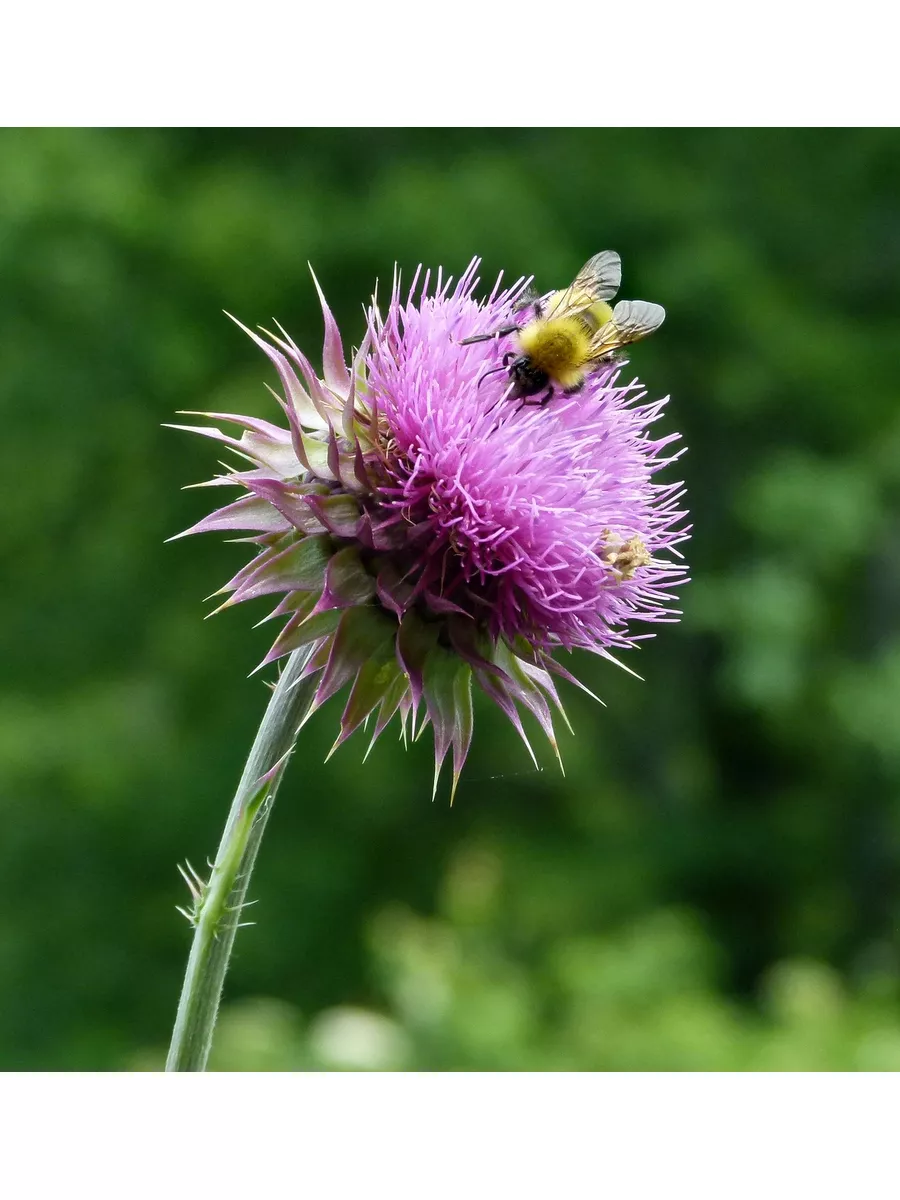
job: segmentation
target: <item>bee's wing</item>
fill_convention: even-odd
[[[665,320],[665,310],[661,305],[641,300],[632,301],[620,301],[613,310],[613,322],[618,330],[623,344],[638,340],[655,331]]]
[[[616,295],[621,283],[621,260],[618,252],[607,250],[594,255],[579,272],[572,284],[572,291],[589,294],[593,301],[601,300],[606,301]]]
[[[637,341],[655,331],[665,320],[665,311],[663,307],[651,302],[636,300],[634,301],[621,301],[614,307],[612,319],[597,331],[591,343],[591,358],[600,357],[621,346]]]
[[[621,283],[621,260],[617,252],[608,250],[593,256],[582,268],[574,280],[566,289],[556,292],[550,297],[544,316],[558,318],[581,313],[598,301],[606,301],[615,295]]]

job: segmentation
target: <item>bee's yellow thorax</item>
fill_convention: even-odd
[[[595,332],[611,320],[613,315],[612,307],[604,301],[597,301],[581,314],[582,318],[589,322],[592,327],[592,332]]]
[[[592,334],[612,319],[613,311],[610,305],[603,301],[594,299],[588,291],[576,291],[570,288],[553,293],[546,302],[545,312],[550,320],[567,316],[576,316],[587,325]]]
[[[591,331],[580,317],[567,316],[547,319],[536,319],[528,323],[519,333],[519,343],[523,354],[527,355],[534,367],[546,373],[550,378],[565,388],[577,385],[583,377],[583,367],[590,357]]]

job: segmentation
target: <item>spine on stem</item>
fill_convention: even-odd
[[[182,911],[194,927],[194,935],[166,1067],[167,1071],[204,1071],[207,1062],[224,982],[237,929],[240,925],[251,873],[270,811],[299,729],[311,706],[317,680],[302,677],[311,652],[307,646],[293,653],[274,690],[236,792],[209,879],[204,882],[192,868],[182,872],[192,893],[192,909]]]

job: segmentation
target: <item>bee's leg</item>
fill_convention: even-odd
[[[486,334],[476,335],[460,340],[457,344],[463,346],[494,340],[519,332],[520,326],[516,325],[508,325]]]
[[[542,396],[536,398],[527,396],[523,398],[516,412],[520,411],[524,407],[537,407],[542,408],[546,406],[553,397],[555,393],[552,384]]]
[[[529,286],[515,303],[512,311],[517,313],[523,311],[529,307],[534,307],[537,316],[542,316],[542,307],[539,295],[537,291],[533,286]]]

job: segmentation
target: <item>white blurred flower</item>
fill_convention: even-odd
[[[311,1053],[323,1067],[340,1069],[381,1071],[398,1069],[404,1066],[409,1056],[408,1040],[400,1027],[386,1016],[364,1009],[351,1007],[339,1007],[324,1011],[311,1023],[308,1034],[308,1044]]]

